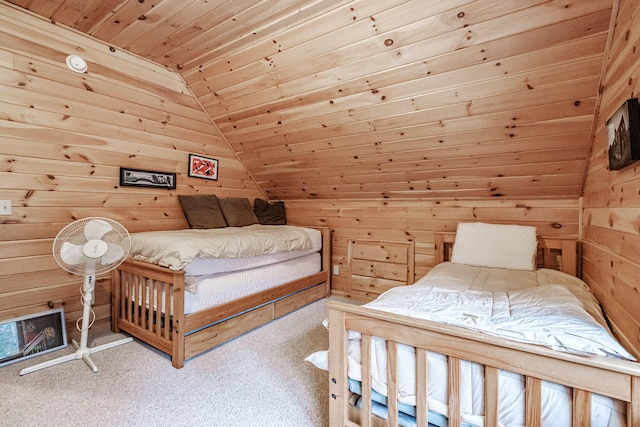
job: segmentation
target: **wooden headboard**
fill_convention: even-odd
[[[540,268],[550,268],[562,271],[573,276],[579,277],[580,273],[578,259],[578,245],[577,241],[573,239],[547,238],[538,237],[538,247],[537,266]],[[446,261],[449,261],[455,237],[455,233],[451,232],[434,232],[435,252],[435,258],[436,264]]]

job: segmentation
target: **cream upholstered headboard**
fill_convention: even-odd
[[[579,277],[578,243],[575,239],[547,238],[538,237],[538,245],[537,266],[559,270],[571,275]],[[449,261],[453,244],[455,240],[455,233],[451,232],[434,232],[435,254],[435,258],[436,264],[446,261]]]

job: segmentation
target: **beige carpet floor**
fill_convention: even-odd
[[[0,368],[0,426],[236,426],[285,427],[326,426],[328,422],[328,375],[303,359],[311,353],[328,347],[328,333],[321,323],[327,315],[326,300],[321,300],[187,361],[183,369],[173,369],[167,356],[136,340],[92,355],[99,371],[94,373],[79,359],[21,376],[18,372],[23,368],[71,353],[72,347]],[[92,337],[90,332],[88,345],[93,346],[122,338],[118,333]]]

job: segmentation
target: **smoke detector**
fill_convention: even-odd
[[[86,72],[88,67],[86,61],[81,57],[77,55],[69,55],[66,59],[66,63],[69,68],[73,71],[78,73],[82,73]]]

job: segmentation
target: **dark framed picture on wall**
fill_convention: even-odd
[[[144,170],[124,168],[120,168],[120,186],[131,186],[150,187],[172,189],[176,189],[176,173],[160,172]]]
[[[189,154],[189,168],[188,175],[192,177],[196,177],[214,180],[217,180],[218,176],[218,160],[194,154]]]
[[[610,170],[618,170],[623,168],[636,160],[640,159],[640,113],[639,109],[638,98],[626,100],[623,104],[612,116],[606,123],[608,136],[608,150],[609,166]]]

